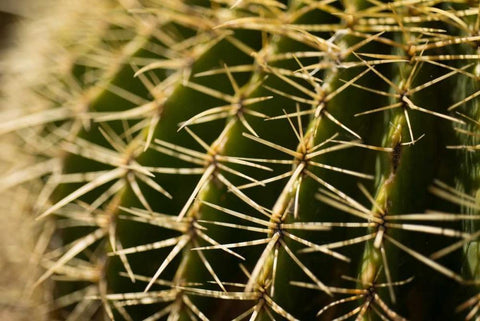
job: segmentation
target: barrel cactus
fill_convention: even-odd
[[[480,21],[478,0],[447,1],[403,0],[389,2],[356,0],[145,0],[65,1],[49,3],[31,19],[19,25],[13,39],[19,42],[2,58],[2,115],[0,127],[4,149],[1,182],[4,217],[21,217],[34,241],[30,262],[41,267],[23,287],[19,299],[34,298],[46,311],[35,315],[51,320],[477,320],[480,316],[479,196],[480,180],[479,35]],[[11,309],[13,300],[1,304]]]

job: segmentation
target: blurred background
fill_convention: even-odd
[[[22,18],[26,18],[28,14],[28,10],[27,1],[23,0],[0,0],[0,50],[2,50],[12,43],[12,37],[9,36],[9,32],[13,27],[15,22],[22,20]]]
[[[0,316],[1,321],[44,321],[47,314],[42,309],[37,296],[32,296],[28,289],[28,284],[34,274],[30,273],[32,269],[32,265],[36,265],[32,255],[35,240],[32,234],[33,228],[28,219],[22,214],[23,210],[12,207],[13,200],[19,201],[22,193],[12,193],[8,190],[0,191]],[[48,1],[0,0],[0,83],[2,79],[2,71],[6,63],[3,54],[16,43],[14,32],[15,25],[33,19],[40,6]],[[6,160],[8,152],[1,146],[5,145],[2,139],[0,146],[2,150],[0,158],[0,172],[5,173],[9,166]],[[4,102],[4,96],[0,90],[0,109],[3,111],[8,108]],[[5,116],[0,116],[0,121],[6,121]]]

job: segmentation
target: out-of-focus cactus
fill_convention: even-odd
[[[19,43],[2,60],[2,116],[0,127],[5,164],[0,186],[5,199],[5,213],[38,222],[32,232],[37,242],[30,262],[38,262],[43,270],[23,290],[22,299],[42,290],[49,319],[88,320],[475,320],[480,317],[478,200],[479,190],[479,40],[479,1],[458,1],[256,0],[111,0],[107,1],[63,1],[46,6],[38,18],[24,23],[15,35]]]

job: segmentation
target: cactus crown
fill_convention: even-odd
[[[480,21],[478,1],[446,1],[402,0],[391,2],[342,0],[214,0],[111,0],[107,1],[67,1],[19,31],[25,43],[10,51],[5,64],[2,88],[5,104],[0,130],[13,167],[0,180],[4,194],[23,192],[22,207],[39,224],[35,256],[44,268],[27,287],[29,291],[48,288],[51,318],[74,320],[276,320],[376,320],[475,320],[479,315],[478,191],[480,187],[478,149],[480,118],[478,105],[480,68],[478,48]]]

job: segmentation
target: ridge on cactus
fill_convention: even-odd
[[[64,1],[49,3],[31,18],[18,25],[13,37],[19,42],[7,50],[2,60],[0,136],[4,151],[1,166],[2,215],[26,230],[32,247],[28,262],[17,263],[6,254],[6,272],[20,266],[30,274],[17,288],[8,289],[0,305],[6,311],[18,310],[17,301],[26,304],[37,320],[476,320],[480,318],[480,191],[480,50],[480,3],[475,0],[443,1],[408,0],[388,1],[333,0],[138,0]]]

